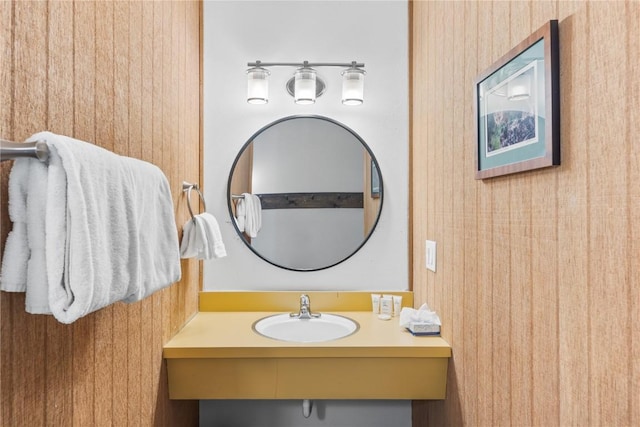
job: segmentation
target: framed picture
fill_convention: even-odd
[[[481,179],[552,166],[560,164],[559,89],[559,65],[558,20],[551,20],[505,55],[476,79],[474,95],[476,126],[477,164],[475,178]]]

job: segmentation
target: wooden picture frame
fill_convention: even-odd
[[[476,179],[482,179],[547,167],[560,165],[559,61],[558,20],[551,20],[510,51],[477,77],[475,84],[474,97],[476,124]]]

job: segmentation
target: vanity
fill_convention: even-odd
[[[439,336],[415,336],[400,326],[398,316],[382,321],[372,310],[372,300],[370,291],[226,291],[200,292],[198,313],[165,345],[163,355],[167,363],[170,399],[350,399],[357,400],[380,399],[416,400],[445,399],[448,363],[451,356],[451,346]],[[240,242],[260,259],[290,274],[296,272],[302,289],[324,289],[305,280],[314,274],[350,260],[372,237],[382,211],[384,189],[380,167],[372,151],[359,135],[346,126],[330,118],[318,116],[288,116],[266,125],[249,138],[236,157],[228,179],[227,204],[230,221]],[[257,234],[249,225],[247,200],[261,205],[261,228]],[[310,325],[321,327],[323,333],[330,327],[346,325],[347,331],[334,336],[317,335]],[[413,292],[389,290],[381,293],[402,296],[402,306],[414,307]],[[292,328],[303,328],[292,335]]]
[[[338,314],[358,323],[357,332],[336,340],[307,343],[290,342],[269,338],[256,332],[253,324],[271,315],[298,311],[300,292],[204,292],[200,293],[199,312],[164,347],[164,357],[167,362],[170,399],[395,399],[418,400],[445,398],[447,370],[452,347],[439,336],[418,337],[399,327],[398,317],[381,321],[371,310],[371,298],[368,292],[342,292],[330,291],[308,292],[313,312]],[[388,294],[403,295],[403,306],[413,306],[413,293],[395,291]]]

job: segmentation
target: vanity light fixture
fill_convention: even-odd
[[[260,61],[257,61],[256,65],[247,70],[247,102],[251,104],[264,104],[268,103],[268,77],[270,73],[268,70],[260,66]]]
[[[342,103],[346,105],[359,105],[363,103],[364,81],[364,77],[365,71],[360,68],[358,68],[354,61],[352,67],[342,72],[343,79],[342,90]]]
[[[306,105],[315,103],[316,97],[321,94],[316,94],[318,80],[316,71],[305,64],[304,66],[296,70],[294,74],[294,90],[293,95],[296,104]]]
[[[364,64],[353,61],[349,63],[310,63],[306,61],[299,63],[264,63],[260,61],[247,63],[250,68],[247,70],[248,82],[248,89],[247,102],[253,104],[266,104],[268,100],[268,77],[270,73],[265,67],[285,66],[296,67],[295,75],[288,80],[286,86],[287,92],[294,97],[295,103],[303,105],[315,103],[316,99],[324,93],[326,88],[326,83],[317,73],[314,67],[347,67],[342,73],[343,78],[342,91],[342,104],[347,105],[359,105],[363,103],[364,79]]]

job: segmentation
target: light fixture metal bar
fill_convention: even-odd
[[[363,63],[358,63],[355,61],[347,63],[318,62],[316,63],[307,62],[307,61],[295,63],[277,62],[267,62],[257,61],[255,62],[249,62],[247,65],[250,67],[267,67],[280,66],[303,67],[352,67],[361,68],[366,65]]]

